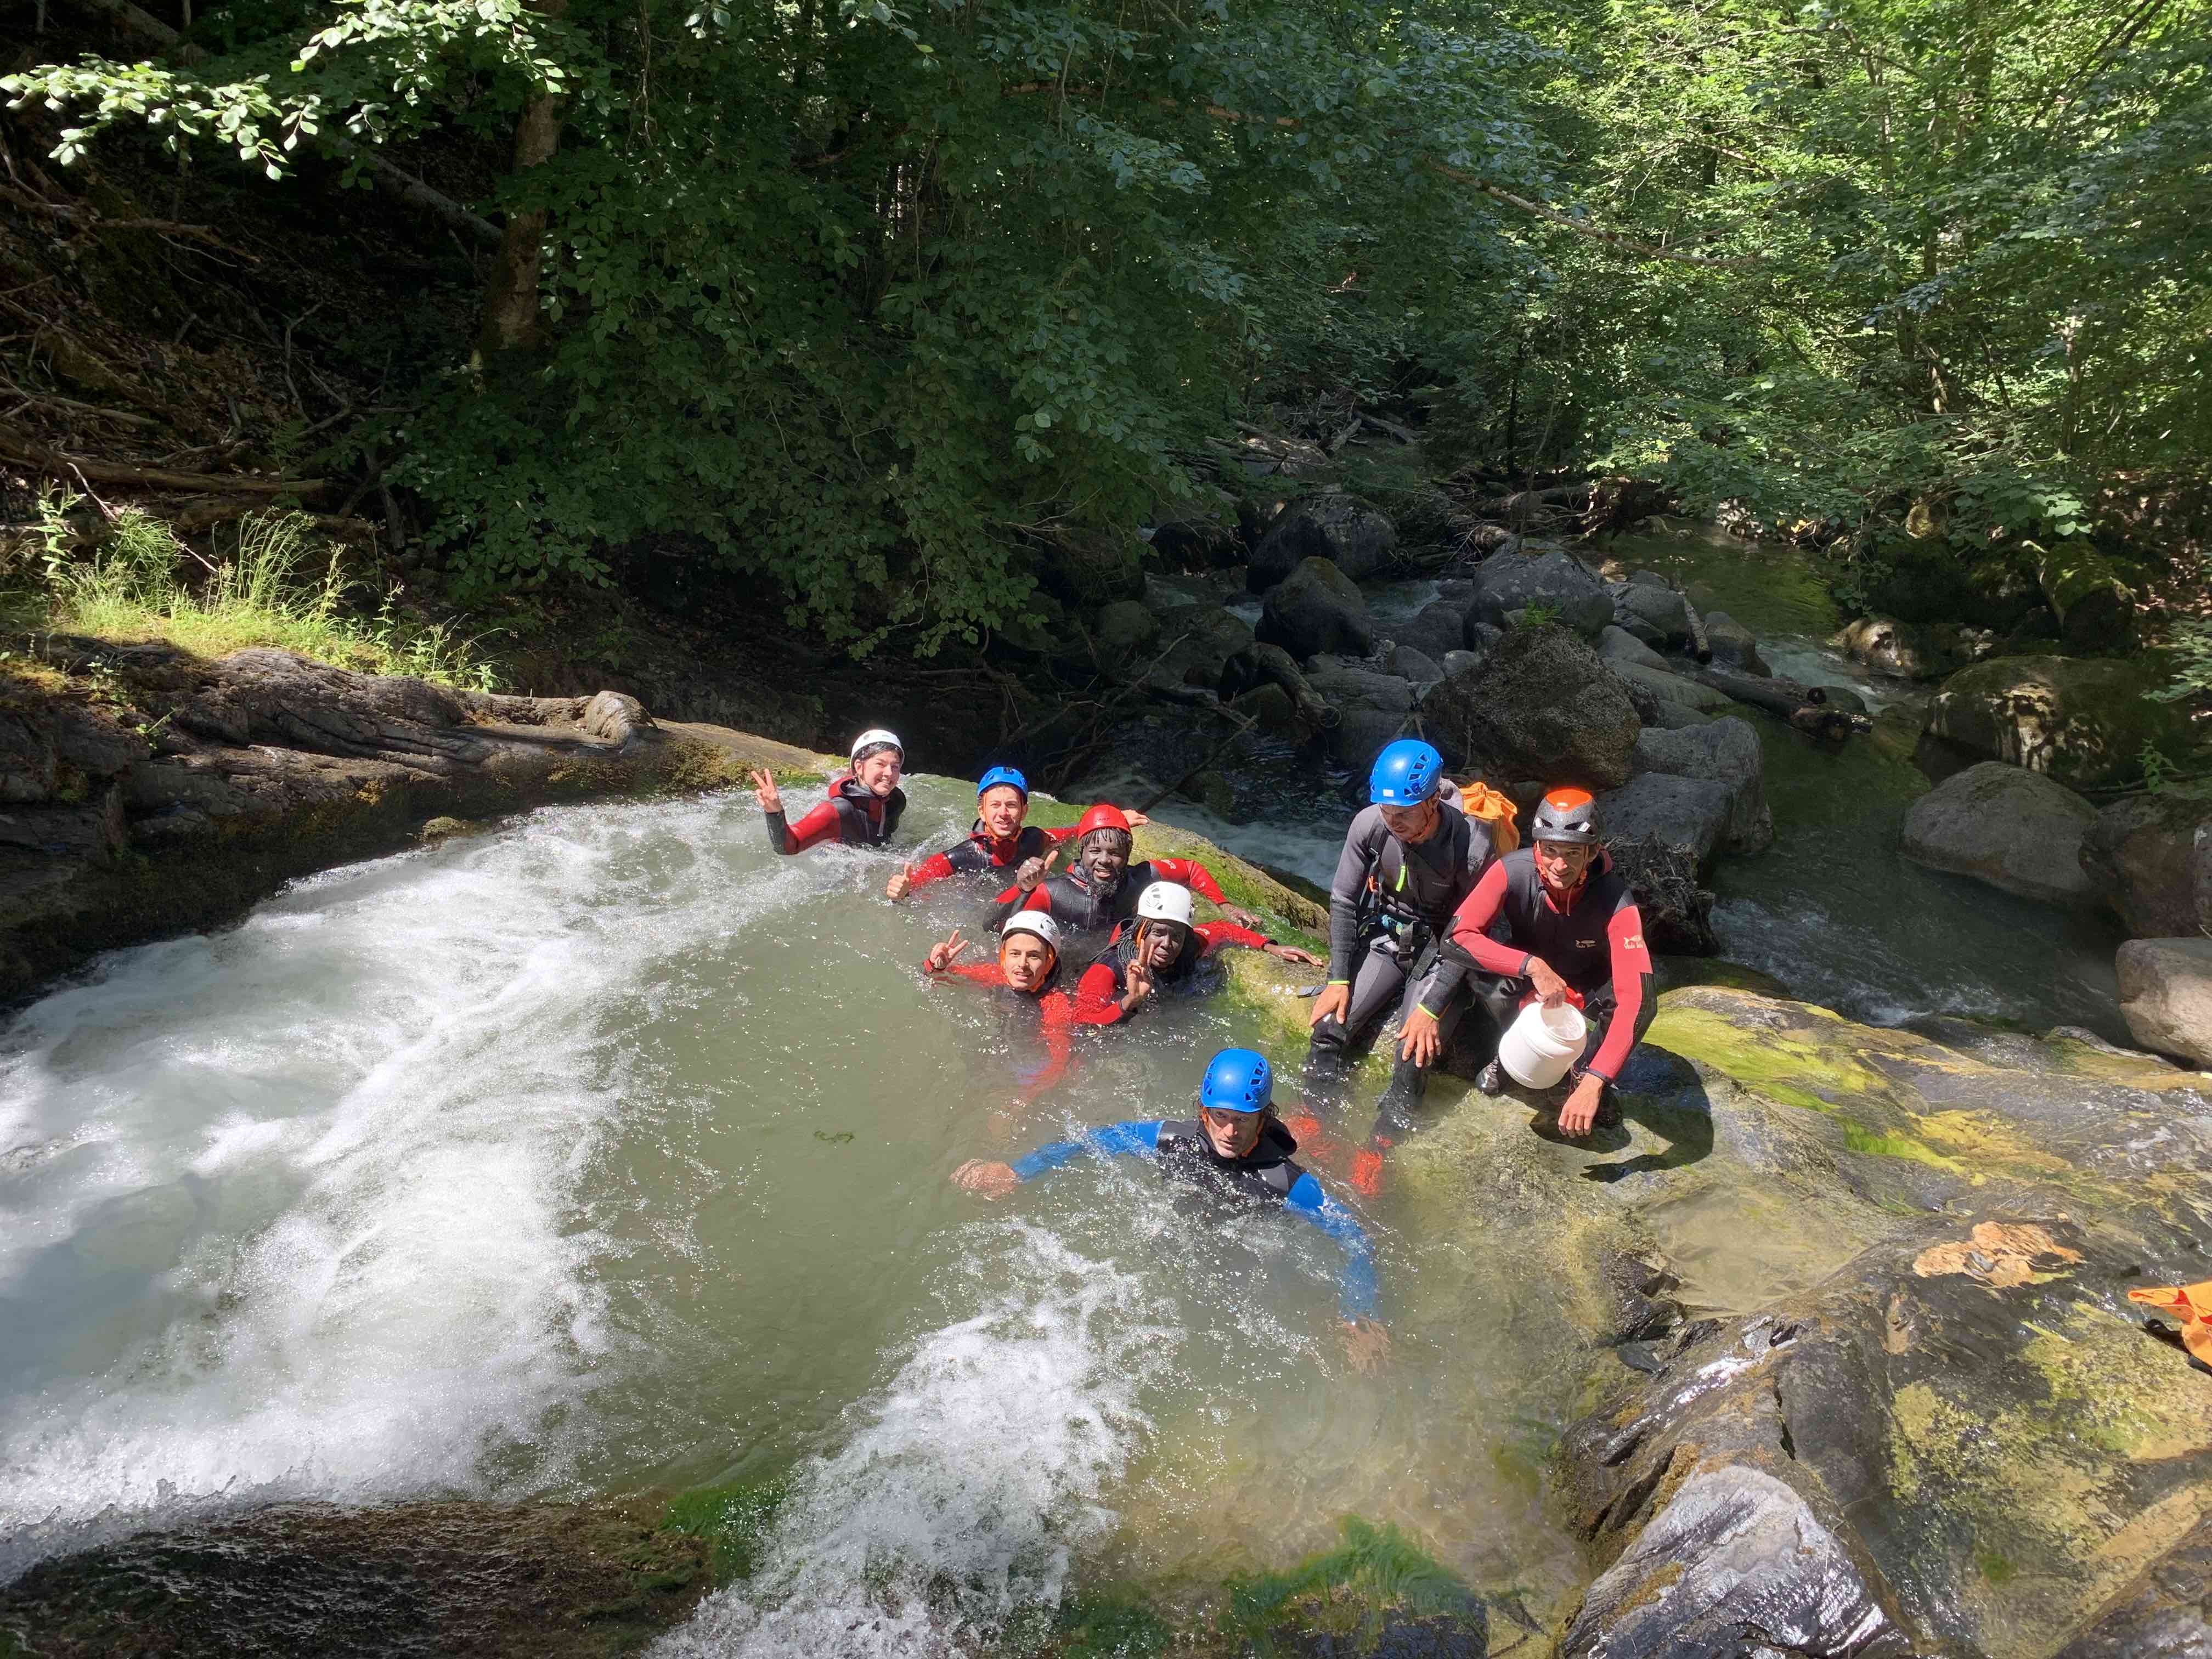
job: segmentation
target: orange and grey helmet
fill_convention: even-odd
[[[1535,842],[1551,842],[1587,846],[1597,845],[1600,838],[1596,805],[1589,793],[1579,788],[1562,787],[1549,791],[1538,805],[1533,816],[1531,839]]]

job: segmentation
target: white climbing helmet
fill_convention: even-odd
[[[1017,933],[1026,933],[1041,939],[1057,954],[1061,944],[1058,924],[1048,913],[1042,910],[1025,908],[1018,911],[1003,924],[1000,930],[1001,940]]]
[[[1161,881],[1149,884],[1139,895],[1135,913],[1140,920],[1174,922],[1187,927],[1192,927],[1194,912],[1190,890],[1181,883]]]
[[[862,732],[853,743],[850,752],[853,763],[857,764],[866,750],[882,746],[887,746],[897,751],[903,765],[903,745],[895,733],[886,729],[874,728]]]

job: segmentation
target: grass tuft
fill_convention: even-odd
[[[499,677],[492,664],[444,624],[423,624],[399,613],[395,592],[371,594],[348,574],[342,548],[315,537],[313,520],[295,512],[270,512],[240,520],[233,545],[216,562],[205,561],[179,543],[165,523],[134,507],[117,508],[104,539],[84,558],[65,554],[66,517],[76,498],[58,493],[43,501],[38,536],[46,553],[15,598],[19,624],[32,631],[76,634],[116,641],[161,640],[207,659],[255,646],[284,649],[365,673],[410,676],[485,690],[495,690]]]

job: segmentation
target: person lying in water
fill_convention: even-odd
[[[1180,1121],[1123,1121],[1040,1148],[1012,1164],[971,1159],[951,1176],[960,1187],[988,1199],[1001,1198],[1019,1184],[1082,1156],[1126,1155],[1154,1158],[1164,1176],[1234,1200],[1279,1207],[1318,1227],[1346,1247],[1346,1259],[1340,1281],[1345,1342],[1352,1365],[1360,1370],[1376,1370],[1389,1352],[1389,1334],[1374,1318],[1378,1291],[1372,1245],[1357,1220],[1323,1193],[1315,1177],[1291,1160],[1298,1145],[1273,1111],[1273,1071],[1265,1057],[1250,1049],[1228,1048],[1215,1054],[1200,1083],[1196,1118]]]
[[[1023,908],[1046,911],[1069,931],[1104,932],[1134,917],[1138,896],[1146,887],[1160,879],[1182,883],[1212,902],[1240,925],[1257,931],[1261,920],[1249,912],[1231,906],[1211,872],[1196,860],[1162,857],[1131,866],[1134,820],[1117,808],[1103,803],[1092,806],[1077,824],[1078,867],[1054,876],[1048,866],[1059,850],[1021,866],[1014,884],[1000,893],[994,902],[1000,919]]]
[[[976,823],[964,840],[892,875],[886,886],[886,896],[896,902],[925,886],[957,874],[1032,866],[1041,872],[1053,849],[1078,833],[1077,826],[1047,828],[1024,823],[1030,794],[1024,775],[1013,768],[1000,767],[987,772],[978,784]],[[1150,822],[1141,812],[1125,815],[1133,827]]]
[[[1000,928],[999,957],[995,963],[962,964],[956,959],[975,942],[963,938],[959,928],[929,951],[922,967],[930,978],[955,977],[997,989],[1014,1005],[1035,1008],[1047,1056],[1042,1067],[1024,1078],[1026,1091],[1033,1093],[1049,1086],[1064,1074],[1071,1054],[1073,1029],[1077,1024],[1106,1022],[1081,1019],[1073,998],[1060,988],[1060,933],[1053,918],[1038,911],[1021,911],[1010,917]]]
[[[852,745],[849,769],[830,782],[827,799],[807,812],[796,825],[787,824],[779,788],[771,772],[754,768],[750,773],[757,802],[764,814],[770,844],[780,855],[793,855],[830,841],[851,845],[883,845],[896,830],[908,801],[899,785],[903,766],[903,749],[896,736],[885,729],[864,732]]]
[[[1128,1018],[1155,995],[1204,996],[1217,991],[1224,981],[1215,954],[1226,946],[1261,951],[1293,963],[1314,965],[1318,959],[1302,950],[1277,943],[1261,933],[1225,920],[1194,924],[1191,890],[1176,882],[1154,882],[1139,893],[1134,921],[1117,927],[1104,953],[1079,976],[1075,994],[1078,1017],[1086,1024],[1111,1024]]]

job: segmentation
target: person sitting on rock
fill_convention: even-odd
[[[1023,1079],[1030,1093],[1048,1087],[1065,1073],[1071,1053],[1073,1027],[1079,1022],[1074,999],[1060,987],[1061,933],[1051,917],[1039,911],[1024,910],[1009,918],[1000,929],[999,957],[995,963],[961,964],[956,959],[975,941],[964,939],[957,927],[946,939],[931,948],[922,964],[927,975],[957,977],[1003,991],[1018,1006],[1033,1006],[1040,1021],[1046,1056],[1044,1066]]]
[[[1534,813],[1530,847],[1502,858],[1479,882],[1454,918],[1450,950],[1499,980],[1478,988],[1503,1030],[1531,1001],[1579,1006],[1590,1029],[1558,1122],[1562,1133],[1578,1139],[1591,1130],[1605,1094],[1656,1012],[1651,988],[1652,965],[1634,895],[1601,847],[1595,802],[1580,788],[1558,788],[1545,795]],[[1502,1094],[1508,1079],[1495,1058],[1477,1079],[1482,1093]]]
[[[1487,820],[1462,812],[1457,790],[1443,776],[1443,757],[1428,743],[1401,738],[1382,750],[1370,774],[1370,805],[1353,817],[1331,887],[1328,980],[1312,1008],[1306,1083],[1316,1100],[1338,1093],[1359,1054],[1394,1009],[1401,1018],[1398,1059],[1378,1108],[1372,1141],[1385,1148],[1410,1127],[1410,1114],[1467,1007],[1467,963],[1441,952],[1455,911],[1495,864],[1493,836]]]
[[[1103,933],[1133,917],[1139,894],[1156,880],[1180,882],[1224,908],[1225,914],[1245,927],[1258,930],[1260,920],[1249,912],[1231,906],[1210,871],[1197,860],[1161,857],[1130,866],[1134,821],[1118,808],[1101,802],[1089,809],[1077,824],[1078,867],[1055,875],[1047,873],[1054,853],[1023,866],[1013,885],[999,893],[995,901],[1000,918],[1022,908],[1042,909],[1054,917],[1066,930]]]
[[[1261,951],[1293,963],[1313,964],[1317,960],[1304,951],[1275,942],[1260,932],[1228,921],[1194,923],[1191,890],[1177,882],[1165,881],[1150,884],[1139,893],[1133,922],[1117,926],[1106,950],[1079,977],[1075,994],[1078,1018],[1089,1024],[1112,1024],[1126,1019],[1155,995],[1201,996],[1212,994],[1224,981],[1214,954],[1225,946]]]
[[[997,767],[986,773],[978,785],[976,822],[965,839],[891,876],[886,888],[886,896],[896,901],[930,884],[954,875],[1035,865],[1040,876],[1053,849],[1078,833],[1074,826],[1051,828],[1024,824],[1030,794],[1024,774],[1010,767]],[[1141,812],[1126,815],[1133,827],[1150,822]]]
[[[1371,1244],[1356,1218],[1325,1194],[1316,1178],[1291,1160],[1298,1145],[1273,1110],[1273,1071],[1264,1056],[1250,1049],[1227,1048],[1212,1057],[1200,1087],[1196,1118],[1182,1121],[1125,1121],[1091,1130],[1078,1138],[1047,1145],[1012,1164],[971,1159],[952,1173],[955,1183],[985,1198],[1001,1198],[1018,1185],[1083,1156],[1124,1155],[1154,1158],[1164,1175],[1238,1203],[1278,1206],[1312,1224],[1346,1246],[1347,1256],[1340,1281],[1346,1345],[1355,1368],[1372,1370],[1388,1353],[1388,1333],[1374,1318],[1378,1287]]]
[[[864,732],[852,744],[850,769],[830,782],[828,799],[807,812],[796,825],[787,825],[781,793],[771,772],[754,768],[750,773],[757,802],[765,814],[769,842],[779,855],[794,855],[817,845],[832,841],[848,845],[882,845],[895,833],[908,801],[899,785],[903,766],[903,747],[896,735],[885,729]]]

